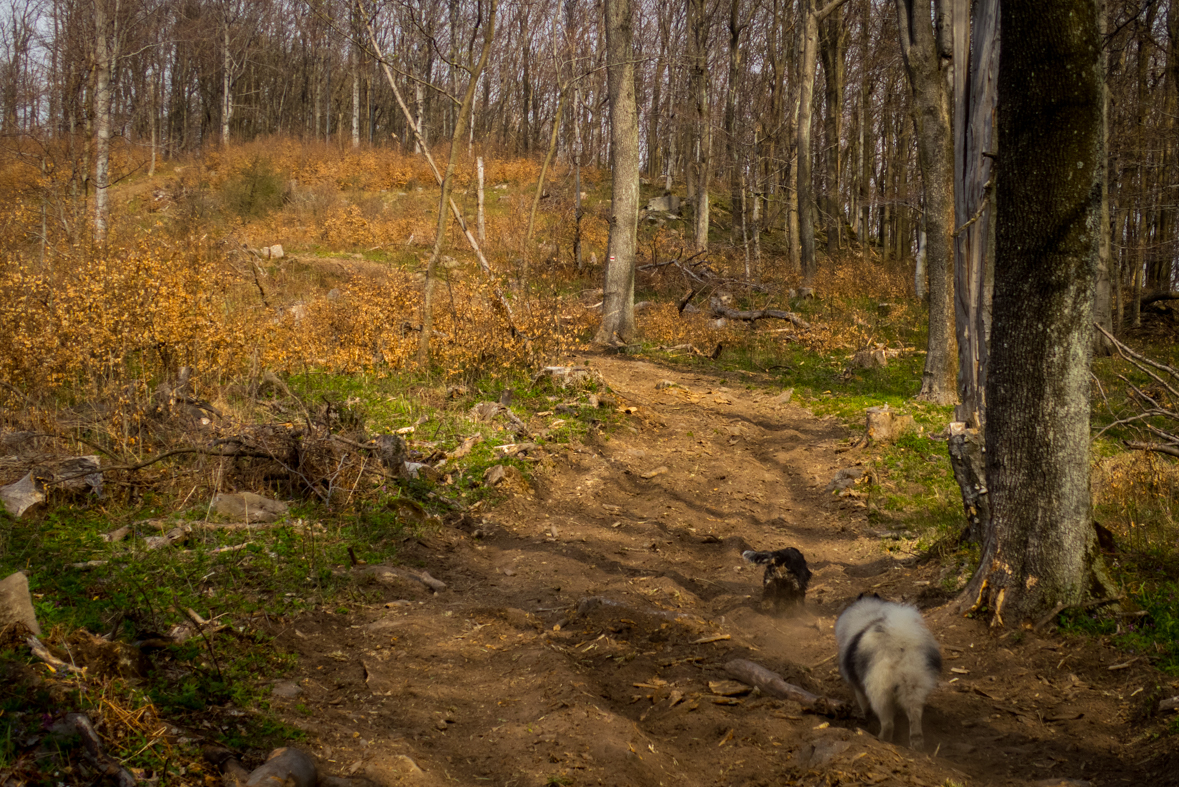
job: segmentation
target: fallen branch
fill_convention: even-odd
[[[88,717],[79,713],[70,713],[65,716],[65,726],[75,732],[81,740],[89,757],[97,768],[106,776],[113,777],[120,787],[134,787],[137,783],[133,775],[114,760],[110,758],[103,752],[100,739]]]
[[[1179,447],[1172,445],[1131,441],[1124,441],[1127,447],[1132,449],[1164,454],[1174,457],[1179,458]]]
[[[724,306],[717,297],[713,296],[709,302],[713,315],[739,321],[754,322],[761,319],[778,319],[788,321],[801,328],[809,330],[811,326],[795,313],[773,309],[767,309],[747,311],[735,310]]]
[[[1159,703],[1158,710],[1161,712],[1171,710],[1179,710],[1179,695],[1171,698],[1162,700]]]
[[[754,686],[769,695],[797,702],[806,710],[824,715],[839,716],[846,714],[847,710],[846,702],[813,694],[797,686],[787,683],[775,673],[751,661],[738,659],[726,663],[725,669],[728,674],[742,682]]]
[[[44,662],[55,672],[70,672],[79,674],[83,674],[84,670],[71,664],[65,662],[52,655],[37,636],[30,636],[26,641],[27,645],[35,656]]]

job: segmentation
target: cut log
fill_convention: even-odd
[[[0,488],[0,499],[7,510],[13,517],[18,518],[31,507],[45,501],[44,486],[41,480],[31,470],[26,476],[11,484]]]
[[[311,756],[301,750],[290,747],[284,747],[271,752],[266,763],[251,772],[246,783],[246,787],[316,787],[317,779],[317,772],[315,763]]]
[[[797,686],[787,683],[775,673],[751,661],[743,659],[737,659],[726,663],[725,669],[728,674],[740,681],[756,687],[766,694],[799,703],[804,709],[825,715],[838,716],[846,714],[847,710],[846,702],[813,694]]]

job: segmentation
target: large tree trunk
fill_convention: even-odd
[[[605,0],[605,16],[608,93],[610,115],[612,190],[610,226],[605,274],[602,319],[595,341],[606,344],[628,341],[634,335],[634,284],[639,194],[639,153],[638,116],[635,92],[635,74],[632,43],[633,13],[631,0]]]
[[[1022,626],[1059,607],[1081,602],[1105,577],[1089,512],[1089,363],[1093,288],[1096,271],[1101,119],[1100,43],[1097,31],[1096,0],[1047,0],[1038,4],[1003,3],[998,91],[1000,160],[997,169],[997,224],[991,360],[987,384],[986,448],[988,457],[987,478],[992,512],[979,567],[962,601],[997,626]]]
[[[949,405],[956,401],[956,346],[954,326],[953,273],[954,174],[949,95],[946,73],[951,67],[951,44],[935,35],[934,18],[948,18],[948,0],[943,0],[933,9],[930,0],[897,0],[898,22],[902,54],[913,96],[919,162],[924,190],[924,224],[926,235],[926,258],[929,286],[929,328],[927,352],[919,399]]]
[[[687,8],[690,79],[690,90],[695,111],[694,148],[693,154],[695,191],[694,202],[695,207],[693,241],[695,249],[699,251],[707,250],[710,217],[709,192],[709,183],[711,179],[711,117],[708,84],[707,52],[708,48],[708,24],[705,0],[687,0]]]

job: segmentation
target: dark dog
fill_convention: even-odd
[[[808,584],[812,574],[802,553],[792,546],[772,552],[745,551],[741,554],[745,560],[758,565],[765,565],[762,604],[771,608],[775,612],[781,612],[803,604]]]

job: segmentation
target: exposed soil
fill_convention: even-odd
[[[1129,658],[1099,643],[1035,633],[1002,637],[953,612],[938,593],[943,569],[937,562],[898,561],[883,550],[860,502],[825,491],[836,472],[862,461],[871,449],[852,447],[843,428],[762,391],[693,372],[611,357],[591,358],[623,405],[637,408],[621,430],[552,455],[537,466],[536,482],[478,520],[405,545],[402,555],[449,586],[436,595],[414,582],[384,586],[387,604],[304,615],[279,632],[279,644],[301,655],[295,674],[276,687],[274,704],[288,720],[308,731],[308,747],[336,775],[364,775],[380,784],[623,785],[918,784],[1020,785],[1065,778],[1105,784],[1179,784],[1179,755],[1157,721],[1139,712],[1168,682],[1141,660],[1111,671]],[[926,710],[926,752],[878,742],[875,721],[825,717],[757,693],[728,697],[713,692],[729,659],[749,658],[814,693],[852,701],[836,667],[833,622],[839,611],[865,589],[919,604],[943,648],[946,671]],[[741,549],[800,548],[814,572],[806,608],[794,617],[776,617],[759,609],[762,569],[742,561]]]

